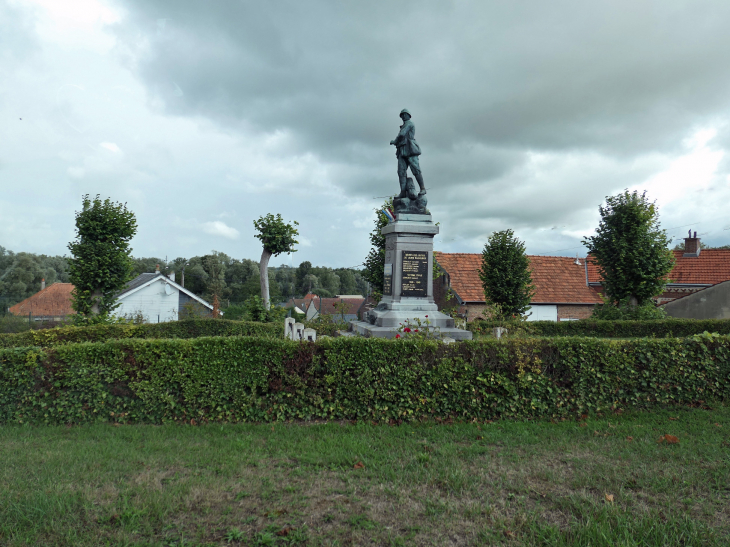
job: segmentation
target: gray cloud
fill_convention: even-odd
[[[412,109],[426,149],[456,149],[469,142],[535,149],[600,149],[608,153],[634,155],[651,150],[671,150],[688,128],[728,108],[730,80],[725,61],[730,39],[723,24],[730,12],[727,3],[666,3],[628,1],[607,3],[543,2],[494,4],[474,2],[400,2],[397,7],[384,3],[279,2],[275,4],[233,0],[217,2],[126,0],[131,16],[118,30],[120,37],[148,36],[138,67],[139,73],[164,101],[169,113],[203,114],[226,124],[256,124],[263,132],[285,127],[296,132],[298,147],[340,157],[356,144],[379,148],[397,125],[397,113],[403,104]],[[167,24],[160,35],[157,21],[164,18]],[[185,93],[175,97],[175,82]]]
[[[577,219],[595,219],[597,205],[605,195],[640,182],[658,162],[639,158],[648,154],[679,155],[683,138],[694,129],[728,115],[730,104],[730,74],[725,67],[730,38],[723,25],[730,14],[728,3],[622,1],[609,3],[539,2],[501,4],[429,1],[389,3],[280,2],[276,4],[233,0],[211,3],[125,0],[130,16],[115,31],[127,44],[144,43],[135,50],[136,72],[172,115],[204,115],[224,127],[253,129],[263,134],[287,130],[292,136],[282,155],[313,154],[338,175],[333,183],[349,196],[374,197],[394,191],[395,162],[389,142],[400,124],[396,114],[405,105],[412,110],[423,152],[422,163],[434,211],[447,215],[446,224],[467,237],[480,237],[488,227],[549,225],[568,214]],[[560,160],[553,164],[553,176],[537,177],[529,171],[529,156],[536,153],[561,154],[568,170],[574,156],[577,170],[595,154],[603,155],[606,170],[560,180]]]
[[[0,114],[11,119],[17,109],[30,114],[19,126],[0,125],[0,210],[21,219],[0,227],[0,244],[18,249],[64,252],[81,192],[99,193],[130,203],[140,222],[134,253],[192,255],[206,252],[223,242],[229,255],[255,257],[259,251],[251,220],[270,211],[300,221],[301,235],[311,242],[292,259],[346,267],[360,262],[367,252],[373,208],[397,188],[395,150],[388,143],[398,131],[400,108],[413,111],[431,208],[443,231],[436,246],[448,251],[477,251],[492,230],[513,228],[533,252],[569,253],[596,226],[598,205],[606,195],[643,184],[691,151],[684,140],[698,130],[713,126],[720,131],[707,147],[729,150],[730,76],[725,59],[730,39],[723,25],[730,13],[727,1],[657,2],[620,0],[612,3],[436,1],[368,2],[301,2],[110,0],[122,17],[114,25],[71,47],[56,47],[57,36],[35,36],[35,10],[10,7],[0,0],[0,72]],[[661,208],[667,227],[720,216],[728,198],[728,153],[709,182],[697,183],[693,166],[665,184],[688,184],[687,197]],[[729,233],[716,225],[708,236],[718,243]],[[110,37],[117,39],[112,51],[98,45]]]

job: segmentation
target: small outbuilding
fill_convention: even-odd
[[[730,319],[730,281],[726,281],[686,295],[680,298],[675,299],[661,306],[666,311],[667,315],[674,318],[691,319]]]

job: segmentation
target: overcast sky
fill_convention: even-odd
[[[730,1],[499,1],[369,1],[355,2],[215,0],[0,0],[0,245],[12,250],[61,255],[74,235],[74,215],[85,193],[127,203],[138,219],[139,231],[133,242],[134,256],[189,257],[217,250],[238,258],[260,258],[252,220],[269,212],[300,222],[299,252],[271,261],[295,265],[305,260],[334,267],[357,267],[367,254],[375,207],[398,190],[395,149],[387,143],[397,135],[402,107],[412,112],[431,212],[442,228],[434,247],[445,252],[480,252],[490,232],[512,227],[532,254],[586,255],[580,239],[594,231],[602,199],[626,188],[644,190],[660,205],[661,224],[678,242],[691,227],[709,244],[730,244],[730,124]]]

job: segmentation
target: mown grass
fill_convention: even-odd
[[[674,409],[559,423],[501,421],[488,424],[425,424],[394,427],[344,424],[312,424],[168,426],[0,427],[0,545],[144,546],[203,545],[387,545],[391,546],[452,545],[649,546],[724,546],[730,544],[730,405],[711,409]],[[679,437],[679,444],[656,443],[664,433]]]

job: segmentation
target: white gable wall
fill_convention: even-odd
[[[527,321],[558,321],[557,305],[531,305],[530,309],[527,313]]]
[[[145,318],[145,322],[149,323],[166,322],[178,319],[179,305],[179,289],[170,284],[165,282],[166,276],[159,276],[160,277],[146,287],[122,296],[118,301],[121,305],[113,312],[117,316],[135,316],[141,313]]]

